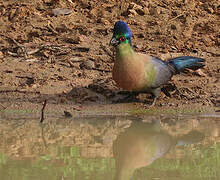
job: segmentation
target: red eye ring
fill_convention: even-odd
[[[122,36],[118,39],[122,42],[126,40],[127,39],[123,36]]]

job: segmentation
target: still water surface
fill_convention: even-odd
[[[0,122],[0,180],[7,180],[74,180],[144,180],[148,179],[153,180],[206,179],[220,179],[220,115],[174,115],[161,115],[159,116],[85,116],[71,118],[57,117],[46,118],[42,125],[37,118],[26,117],[12,118],[1,117]]]

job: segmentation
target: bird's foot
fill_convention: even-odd
[[[154,99],[153,102],[148,106],[150,107],[154,107],[155,106],[155,102],[156,102]]]
[[[147,105],[147,107],[154,107],[157,99],[157,97],[155,97],[154,96],[153,101],[150,105]]]

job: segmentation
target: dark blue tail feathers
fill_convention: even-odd
[[[201,58],[190,56],[182,56],[180,57],[174,58],[167,60],[168,64],[173,66],[177,72],[175,73],[178,73],[186,68],[194,70],[196,70],[206,65],[204,64],[205,60]]]

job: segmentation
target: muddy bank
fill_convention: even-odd
[[[43,101],[47,99],[47,107],[53,110],[67,109],[81,111],[91,106],[113,105],[112,101],[120,97],[117,93],[119,91],[112,79],[111,74],[113,63],[113,48],[108,46],[114,22],[120,19],[129,23],[134,35],[135,51],[144,52],[166,59],[180,55],[193,55],[202,57],[206,59],[206,67],[198,72],[187,72],[174,77],[170,83],[172,98],[166,97],[162,94],[155,107],[170,108],[198,107],[202,109],[213,107],[217,111],[220,101],[220,37],[219,22],[218,18],[220,5],[218,1],[207,2],[194,0],[190,1],[144,1],[120,3],[116,1],[107,1],[103,2],[93,1],[57,1],[41,0],[29,2],[25,0],[19,2],[10,1],[0,1],[0,65],[0,96],[1,110],[22,109],[40,109]],[[127,105],[147,109],[148,103],[152,101],[149,96],[140,95],[137,102],[132,102]],[[55,16],[51,11],[56,8],[67,8],[71,10],[71,14]]]

